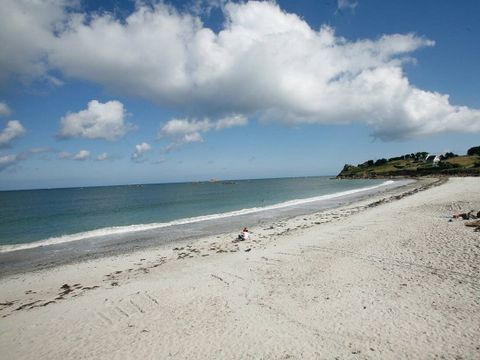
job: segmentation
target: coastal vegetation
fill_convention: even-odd
[[[405,177],[403,176],[413,177],[434,175],[457,176],[480,176],[480,146],[469,148],[466,155],[459,155],[449,152],[442,154],[431,154],[427,152],[418,152],[390,158],[382,158],[375,160],[368,160],[357,165],[345,164],[342,170],[336,178],[360,178]]]

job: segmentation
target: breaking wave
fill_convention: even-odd
[[[262,207],[256,207],[215,214],[206,215],[180,219],[168,222],[160,223],[138,224],[122,226],[107,227],[89,231],[55,237],[28,243],[21,244],[5,245],[0,246],[0,253],[29,249],[88,239],[105,236],[117,235],[145,231],[158,229],[172,226],[189,224],[199,222],[250,214],[259,212],[279,209],[306,204],[314,202],[328,200],[371,190],[391,184],[395,182],[390,180],[375,186],[367,187],[302,199],[296,199]]]

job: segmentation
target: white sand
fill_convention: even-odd
[[[163,359],[167,358],[212,359],[461,359],[480,359],[480,234],[465,226],[463,221],[449,222],[447,216],[463,210],[480,209],[480,178],[455,178],[440,186],[372,208],[363,208],[371,200],[349,206],[254,229],[254,236],[247,242],[233,244],[231,234],[199,240],[179,250],[150,250],[0,279],[0,359]],[[59,298],[62,284],[68,284],[72,290]]]

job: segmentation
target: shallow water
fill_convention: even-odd
[[[160,228],[165,226],[181,224],[202,221],[267,210],[272,210],[279,206],[283,207],[301,205],[317,197],[352,191],[382,184],[384,180],[352,180],[344,181],[334,180],[327,177],[310,177],[306,178],[292,178],[193,183],[120,186],[0,192],[0,251],[79,240],[99,236],[117,235]]]
[[[262,183],[264,190],[268,184],[285,182],[281,185],[285,188],[298,188],[300,184],[312,184],[310,190],[305,186],[297,194],[306,194],[316,188],[317,193],[310,193],[311,197],[294,198],[294,192],[285,191],[283,201],[264,206],[250,207],[212,214],[213,210],[204,215],[175,219],[170,221],[107,227],[62,236],[52,237],[38,241],[3,245],[0,254],[0,275],[4,275],[48,267],[98,257],[118,254],[148,247],[166,245],[195,238],[235,231],[246,226],[250,227],[300,215],[310,214],[323,209],[336,207],[379,192],[411,182],[410,180],[395,181],[373,180],[334,180],[324,177],[318,178],[282,179],[246,181],[254,192],[253,184]],[[208,189],[220,189],[225,197],[235,197],[234,190],[224,191],[225,187],[235,186],[237,184],[206,184]],[[259,204],[242,202],[238,207]],[[151,194],[158,184],[147,190]],[[211,196],[215,198],[215,192],[211,191]],[[215,202],[220,201],[216,198],[210,201]],[[297,182],[297,187],[293,186],[293,182]],[[147,203],[156,202],[149,199]],[[74,193],[78,189],[71,189]]]

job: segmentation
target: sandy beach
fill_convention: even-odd
[[[253,228],[253,236],[246,242],[232,242],[236,234],[225,234],[199,239],[167,248],[151,249],[0,278],[0,352],[3,359],[369,359],[480,359],[480,234],[460,220],[449,221],[452,214],[480,208],[480,178],[453,178],[438,186],[418,192],[419,184],[377,195],[346,206]]]

